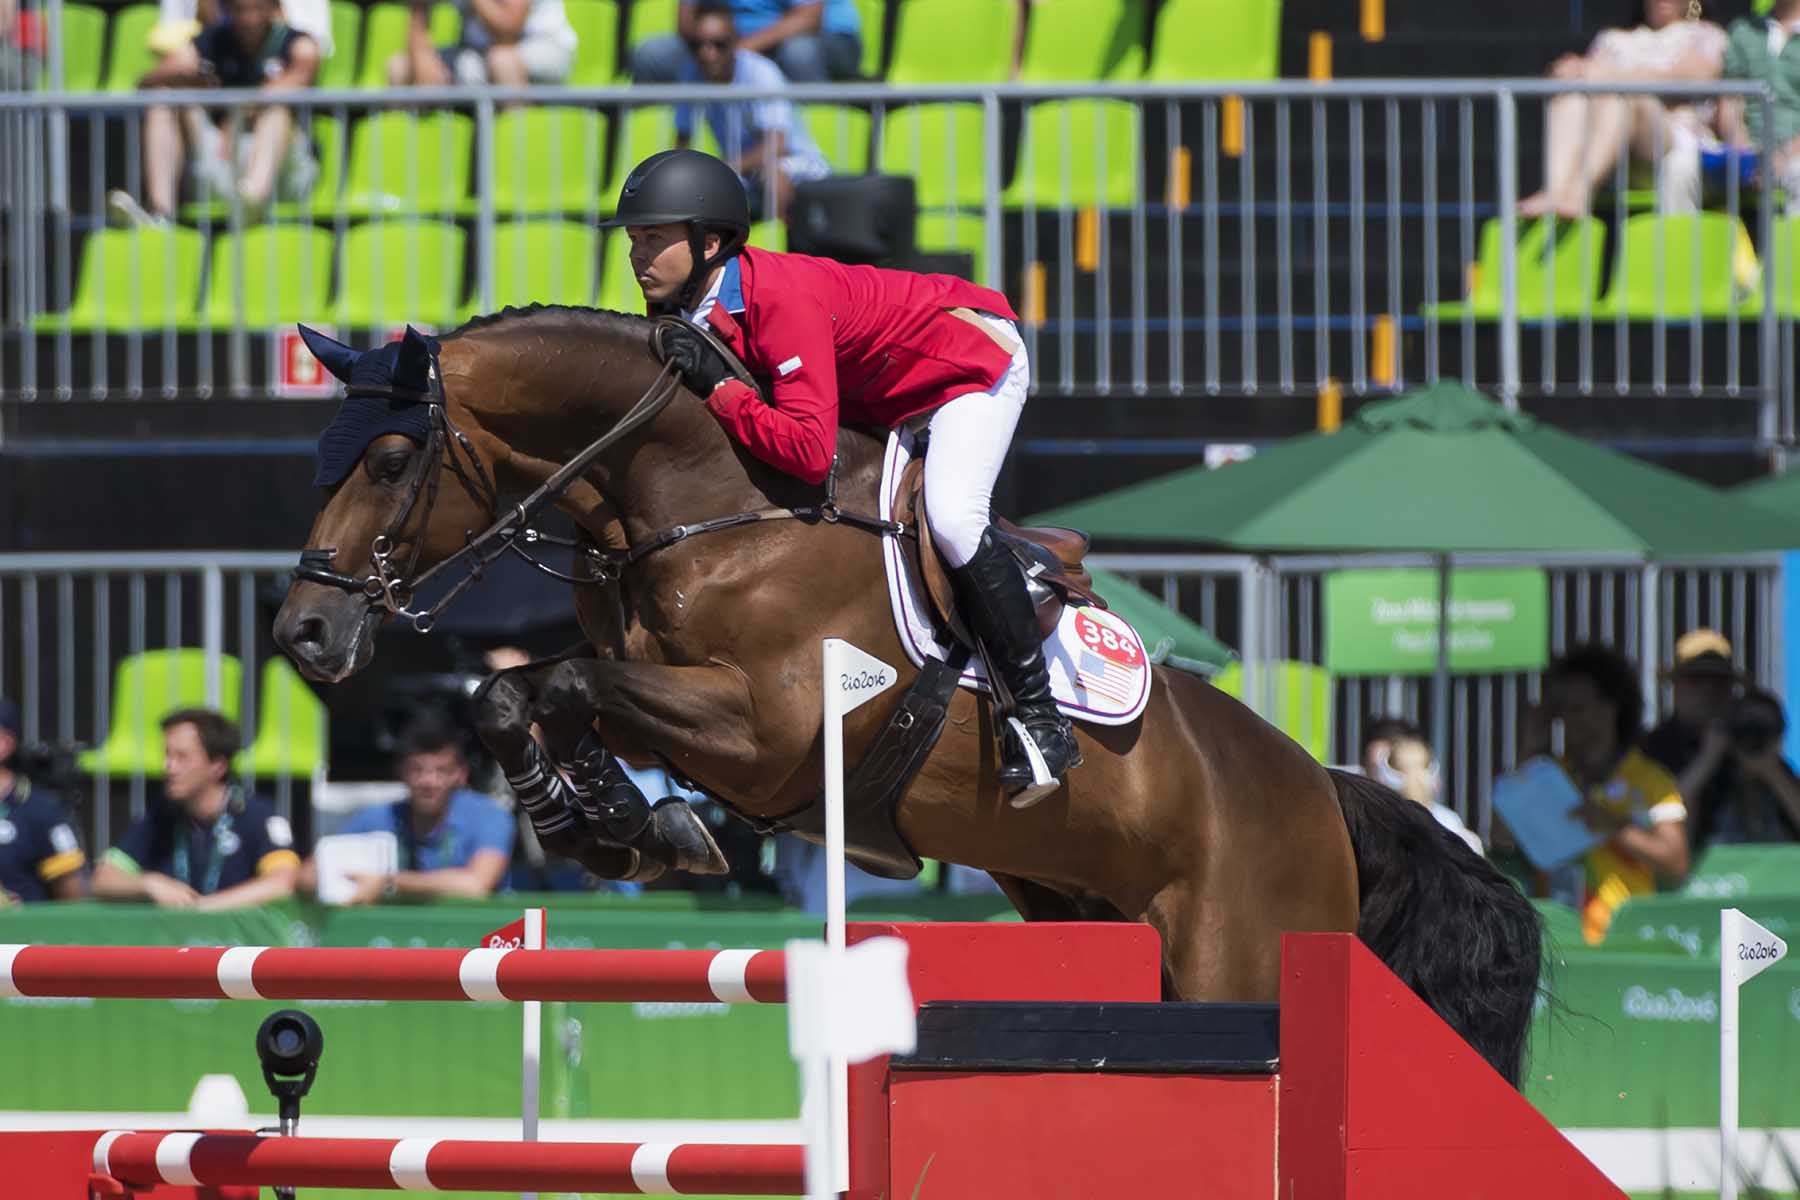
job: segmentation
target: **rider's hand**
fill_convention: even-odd
[[[731,377],[731,372],[722,358],[699,332],[680,326],[670,326],[665,331],[662,342],[667,361],[676,366],[686,384],[698,395],[705,399],[722,382]]]

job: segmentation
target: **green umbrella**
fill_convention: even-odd
[[[1800,524],[1684,477],[1569,435],[1501,406],[1458,383],[1441,383],[1418,393],[1363,408],[1340,432],[1296,437],[1241,463],[1218,469],[1192,468],[1033,517],[1033,521],[1074,526],[1098,537],[1228,547],[1255,551],[1518,552],[1632,553],[1655,557],[1759,551],[1800,546]]]
[[[1800,516],[1800,467],[1777,475],[1755,480],[1733,489],[1733,495],[1764,510],[1794,516]]]
[[[1090,568],[1096,591],[1107,601],[1108,608],[1128,621],[1139,633],[1152,660],[1211,677],[1223,669],[1235,658],[1234,653],[1205,629],[1172,609],[1123,577],[1102,569]]]
[[[1800,524],[1669,471],[1580,440],[1501,406],[1459,383],[1443,382],[1411,395],[1365,407],[1338,433],[1301,436],[1227,468],[1193,468],[1035,516],[1032,523],[1069,525],[1101,538],[1270,551],[1430,552],[1439,556],[1439,612],[1447,607],[1451,554],[1503,552],[1631,553],[1649,557],[1763,551],[1800,546]],[[1439,621],[1437,696],[1448,695],[1448,621]],[[1447,704],[1436,704],[1435,740],[1441,761],[1447,742]]]

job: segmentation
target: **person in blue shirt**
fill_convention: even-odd
[[[161,721],[165,745],[163,793],[97,863],[92,882],[94,896],[106,899],[151,901],[162,907],[216,911],[256,906],[291,895],[300,866],[288,822],[259,797],[243,793],[229,782],[233,757],[240,745],[236,724],[211,709],[185,709],[170,713]]]
[[[772,188],[774,202],[763,215],[784,219],[795,183],[824,177],[831,171],[793,105],[783,98],[737,99],[723,98],[700,105],[676,105],[675,120],[678,146],[687,147],[693,142],[698,106],[718,145],[720,155],[744,180],[754,210]],[[695,7],[693,55],[679,70],[679,82],[750,88],[782,87],[786,82],[777,64],[762,55],[741,47],[730,8],[710,1]]]
[[[491,798],[468,787],[469,766],[456,733],[434,719],[420,719],[402,732],[396,766],[407,793],[403,800],[367,806],[351,816],[339,833],[392,832],[398,841],[399,869],[392,876],[353,876],[359,890],[348,902],[362,905],[390,897],[428,898],[439,897],[485,898],[494,892],[504,878],[511,858],[515,826],[513,816]],[[316,889],[316,867],[309,861],[302,888]]]
[[[743,49],[771,58],[788,80],[799,83],[852,79],[858,75],[862,50],[861,19],[854,0],[730,0],[729,6]],[[632,55],[633,78],[640,83],[677,83],[684,63],[692,64],[698,37],[698,19],[703,5],[695,0],[682,0],[678,10],[677,34],[648,39],[635,48]]]
[[[85,893],[85,856],[62,801],[54,792],[35,787],[17,768],[14,759],[20,740],[22,724],[17,705],[0,696],[0,907],[13,903],[58,899],[78,899]]]

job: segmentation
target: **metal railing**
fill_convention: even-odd
[[[1675,639],[1694,627],[1715,627],[1731,640],[1739,667],[1762,687],[1783,691],[1782,567],[1779,555],[1649,562],[1629,557],[1526,555],[1457,555],[1456,567],[1523,566],[1545,569],[1548,594],[1548,654],[1552,658],[1577,644],[1600,643],[1623,653],[1638,668],[1648,721],[1667,711],[1669,695],[1660,671],[1672,663]],[[1261,558],[1240,555],[1098,554],[1093,563],[1123,574],[1242,650],[1245,703],[1278,723],[1295,705],[1283,703],[1281,673],[1256,669],[1259,665],[1286,661],[1325,663],[1324,580],[1335,570],[1433,566],[1434,558],[1420,555],[1302,555]],[[1340,675],[1332,680],[1329,713],[1307,712],[1310,697],[1293,697],[1306,724],[1322,718],[1330,725],[1330,762],[1356,764],[1367,723],[1373,718],[1397,715],[1429,731],[1440,704],[1449,705],[1449,737],[1441,767],[1445,798],[1485,839],[1491,831],[1493,778],[1517,765],[1521,716],[1542,697],[1540,671],[1452,675],[1448,696],[1438,696],[1431,674]]]
[[[820,115],[811,126],[836,170],[911,173],[920,185],[922,249],[966,244],[978,278],[1003,288],[1023,314],[1039,392],[1121,394],[1379,394],[1448,376],[1494,390],[1504,399],[1645,394],[1745,402],[1726,435],[1760,447],[1793,437],[1792,238],[1769,190],[1745,184],[1734,157],[1704,219],[1663,212],[1655,189],[1637,189],[1625,154],[1591,204],[1594,219],[1548,234],[1516,214],[1544,109],[1557,95],[1650,95],[1692,105],[1727,97],[1769,114],[1770,95],[1744,82],[1624,89],[1539,80],[1174,85],[812,86],[732,92],[733,100],[786,99]],[[327,279],[312,278],[310,260],[273,273],[218,251],[248,225],[239,203],[188,209],[204,265],[139,264],[155,321],[58,321],[79,297],[111,186],[142,195],[142,126],[151,107],[199,105],[242,121],[244,98],[213,92],[0,95],[0,144],[23,169],[0,174],[11,265],[0,302],[0,392],[23,399],[262,393],[273,376],[269,329],[291,288],[321,296],[319,321],[346,311],[348,235],[360,227],[454,229],[364,321],[385,330],[430,310],[440,325],[517,298],[534,283],[580,302],[631,300],[606,243],[597,262],[555,263],[547,276],[509,259],[503,231],[519,220],[560,219],[592,229],[630,162],[668,144],[667,104],[719,99],[716,87],[318,90],[275,97],[328,160],[325,183],[272,215],[330,233]],[[606,118],[595,146],[576,138],[547,156],[512,127],[520,104]],[[373,114],[450,113],[418,135]],[[532,186],[555,193],[549,203],[519,199]],[[1652,158],[1677,148],[1657,128]],[[366,171],[377,160],[385,173],[370,195]]]

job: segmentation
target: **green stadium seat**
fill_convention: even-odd
[[[842,174],[859,174],[868,171],[869,146],[872,123],[869,113],[862,109],[846,106],[815,104],[802,107],[802,115],[808,129],[820,150],[835,172]]]
[[[357,86],[365,89],[382,90],[388,88],[387,63],[390,57],[405,50],[409,13],[408,4],[385,0],[368,6],[364,15],[360,69],[356,74]],[[441,47],[452,46],[460,40],[461,17],[452,3],[440,2],[432,6],[429,22],[433,43]]]
[[[1001,82],[1010,72],[1020,10],[1015,0],[901,0],[888,72],[889,81],[896,84]]]
[[[1258,711],[1322,763],[1333,762],[1331,736],[1335,689],[1335,678],[1323,667],[1298,661],[1282,660],[1263,664],[1258,667],[1261,686]],[[1245,699],[1245,667],[1242,661],[1234,661],[1212,679],[1213,686],[1238,699]]]
[[[630,6],[627,15],[625,46],[627,53],[651,37],[673,34],[677,31],[678,0],[628,0]],[[623,70],[628,70],[629,62],[621,64]]]
[[[1019,77],[1021,81],[1042,83],[1132,80],[1143,74],[1146,19],[1144,0],[1039,0],[1030,7]]]
[[[1618,231],[1612,281],[1596,309],[1596,318],[1652,319],[1659,315],[1675,319],[1743,316],[1759,310],[1760,290],[1739,282],[1739,273],[1754,277],[1754,249],[1739,218],[1719,211],[1687,214],[1644,214],[1628,218]]]
[[[509,305],[547,304],[592,305],[598,285],[599,232],[592,224],[559,220],[535,220],[502,223],[495,228],[494,257],[494,302],[491,308],[480,304],[478,281],[470,279],[470,312],[495,311]]]
[[[70,93],[88,93],[99,90],[105,49],[106,13],[98,7],[82,4],[64,4],[62,10],[63,63],[63,89]],[[47,69],[40,85],[47,90],[49,86]]]
[[[905,106],[888,111],[880,131],[879,168],[885,174],[912,175],[916,181],[917,199],[921,208],[980,207],[986,194],[984,174],[984,110],[978,103],[949,102]]]
[[[328,721],[326,708],[284,657],[276,656],[266,661],[261,671],[256,711],[257,727],[253,741],[237,756],[237,774],[260,779],[283,777],[309,779],[322,776],[327,759]]]
[[[601,190],[608,121],[603,113],[573,107],[532,107],[507,110],[496,117],[494,128],[494,203],[497,212],[534,214],[592,212],[611,206]]]
[[[350,227],[342,240],[336,312],[337,323],[344,328],[389,329],[407,322],[442,329],[454,323],[463,288],[465,234],[457,225],[432,221],[373,221]]]
[[[47,314],[37,319],[39,330],[126,332],[177,327],[191,321],[199,305],[204,239],[198,230],[177,226],[99,230],[89,235],[83,246],[73,303],[67,314]]]
[[[634,165],[651,154],[676,147],[676,137],[673,108],[664,104],[626,108],[619,119],[620,124],[611,179],[621,183]],[[705,122],[697,117],[693,148],[716,154],[717,144]],[[615,196],[605,196],[604,210],[610,212]]]
[[[444,214],[462,209],[469,190],[473,128],[471,118],[457,112],[434,112],[421,116],[389,110],[363,119],[352,132],[343,208],[348,214],[403,213]]]
[[[145,651],[122,659],[115,670],[110,710],[110,726],[103,744],[79,755],[78,764],[83,772],[113,776],[160,775],[163,768],[163,741],[159,721],[176,709],[207,705],[207,655],[196,647]],[[219,700],[212,706],[234,721],[241,711],[242,668],[238,658],[222,654],[218,660]]]
[[[315,111],[310,128],[313,152],[319,164],[319,171],[310,194],[302,201],[277,203],[270,211],[278,219],[328,219],[336,214],[344,175],[345,151],[343,122],[336,117]]]
[[[619,10],[613,0],[563,0],[567,17],[577,36],[577,47],[567,84],[575,87],[603,86],[616,81],[620,74],[618,59]]]
[[[854,0],[862,25],[862,53],[860,63],[860,74],[873,79],[881,76],[885,43],[886,0]]]
[[[334,241],[330,230],[309,225],[278,225],[255,226],[238,233],[214,237],[202,323],[217,328],[268,329],[316,318],[327,309],[333,265]]]
[[[1785,274],[1785,278],[1779,273],[1774,281],[1774,292],[1777,311],[1786,314],[1800,313],[1800,261],[1796,261],[1796,254],[1800,252],[1800,218],[1785,218],[1777,216],[1774,226],[1775,251],[1767,258],[1767,269],[1776,270],[1778,266]]]
[[[343,89],[355,86],[363,20],[363,9],[351,0],[331,0],[330,9],[333,48],[331,56],[322,63],[315,85],[322,89]]]
[[[1281,0],[1165,0],[1158,11],[1147,79],[1158,83],[1192,80],[1239,81],[1271,80],[1278,76],[1278,46],[1281,23]]]
[[[754,224],[749,231],[747,245],[755,248],[784,253],[787,249],[787,228],[785,223],[779,220],[765,220]]]
[[[159,21],[158,5],[141,3],[126,6],[115,11],[110,21],[110,53],[104,89],[111,92],[135,92],[143,76],[156,65],[157,57],[148,45],[149,35]]]
[[[605,230],[602,244],[601,283],[598,304],[600,308],[639,315],[645,312],[645,303],[629,261],[629,241],[624,229]]]
[[[1142,128],[1138,105],[1117,99],[1078,99],[1034,103],[1027,109],[1019,148],[1015,178],[1002,197],[1007,207],[1129,207],[1140,194]]]
[[[916,249],[926,253],[967,253],[972,256],[974,281],[981,286],[993,286],[987,277],[986,260],[986,222],[981,215],[953,210],[924,211],[918,215],[915,232]]]
[[[1520,316],[1530,318],[1575,318],[1594,309],[1598,300],[1605,243],[1604,223],[1590,216],[1577,221],[1542,219],[1518,222],[1520,234],[1515,255]],[[1481,230],[1472,291],[1467,300],[1426,306],[1426,314],[1440,321],[1460,320],[1467,315],[1478,321],[1496,320],[1501,316],[1502,228],[1499,219],[1488,219]]]

